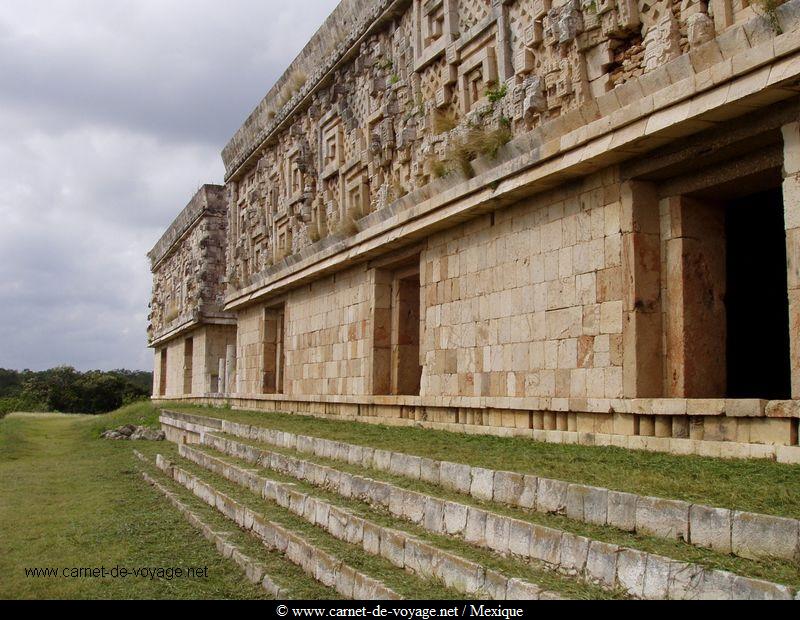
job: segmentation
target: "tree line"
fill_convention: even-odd
[[[152,372],[121,370],[80,372],[69,366],[62,366],[44,371],[21,371],[0,369],[0,417],[14,411],[74,413],[96,414],[107,413],[127,404],[149,397],[152,389]]]

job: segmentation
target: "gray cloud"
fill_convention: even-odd
[[[153,364],[145,345],[145,325],[151,280],[145,254],[202,182],[221,182],[223,171],[219,153],[229,138],[335,5],[335,0],[230,0],[224,3],[201,0],[118,0],[113,3],[89,0],[23,2],[6,0],[0,25],[0,195],[0,367],[40,369],[66,362],[82,369],[123,367],[149,369]]]

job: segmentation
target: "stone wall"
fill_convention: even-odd
[[[228,295],[266,281],[286,266],[287,259],[363,229],[371,218],[391,208],[406,208],[442,178],[471,177],[481,170],[498,165],[505,145],[546,126],[585,124],[604,116],[615,101],[635,101],[647,87],[669,85],[657,71],[672,63],[674,75],[686,77],[686,65],[708,66],[747,42],[769,37],[770,23],[781,24],[782,14],[756,15],[748,3],[731,0],[698,1],[464,0],[347,0],[341,3],[224,150],[231,216],[228,258]],[[749,20],[757,23],[754,27],[733,29]]]
[[[220,393],[220,361],[226,362],[228,347],[235,345],[237,331],[235,326],[210,324],[200,326],[185,333],[180,337],[172,339],[164,346],[155,349],[154,375],[154,395],[159,395],[161,390],[162,352],[166,351],[167,360],[166,367],[166,387],[164,398],[178,398],[193,396],[201,396]],[[223,366],[223,388],[225,370]]]
[[[226,349],[226,395],[242,406],[521,431],[579,441],[590,434],[611,445],[688,447],[703,441],[745,445],[797,445],[800,408],[800,341],[798,335],[796,183],[800,78],[800,0],[789,0],[773,8],[730,0],[703,2],[583,2],[579,0],[345,0],[224,149],[228,210],[223,309],[237,317],[236,354]],[[782,185],[785,220],[788,259],[775,272],[787,273],[791,348],[785,355],[792,386],[731,397],[728,387],[725,209],[757,191],[776,192]],[[182,337],[193,324],[183,315],[163,329],[164,341]],[[159,264],[166,273],[178,269],[166,254]]]
[[[224,300],[224,285],[227,220],[227,207],[224,187],[208,185],[201,188],[148,255],[153,273],[153,284],[148,331],[151,344],[184,323],[198,320],[204,314],[219,314],[223,312]]]
[[[431,237],[421,259],[424,314],[424,350],[423,395],[513,397],[622,398],[623,282],[619,182],[613,170],[518,204],[492,216],[487,216]]]

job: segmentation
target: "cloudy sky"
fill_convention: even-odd
[[[152,359],[146,347],[146,320],[151,281],[145,254],[202,183],[223,181],[220,150],[338,2],[332,0],[3,0],[0,15],[0,367],[42,369],[65,363],[81,369],[152,369]]]

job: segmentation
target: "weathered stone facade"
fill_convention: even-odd
[[[639,439],[630,446],[681,451],[679,441],[796,445],[800,404],[800,279],[797,273],[800,165],[800,0],[771,4],[726,1],[344,0],[224,149],[227,218],[224,262],[204,258],[218,285],[215,310],[236,318],[235,348],[213,353],[224,359],[225,397],[242,406],[320,413],[406,419],[478,429],[504,428],[523,433],[559,432],[563,442],[596,436]],[[181,333],[166,324],[180,295],[173,288],[199,282],[182,251],[155,261],[154,344],[168,346],[167,360],[181,355]],[[185,231],[185,251],[200,245]],[[178,306],[178,324],[193,306]],[[210,385],[192,397],[214,394]]]
[[[154,394],[158,396],[177,397],[218,393],[224,390],[224,381],[220,383],[220,360],[225,361],[229,347],[235,347],[236,329],[236,316],[224,311],[224,282],[227,221],[227,206],[224,187],[208,185],[202,187],[149,254],[154,279],[148,335],[150,345],[155,351]]]

